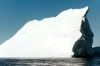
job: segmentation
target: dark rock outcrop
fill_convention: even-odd
[[[94,35],[91,29],[88,21],[86,17],[85,20],[86,21],[82,21],[80,33],[81,31],[82,35],[79,39],[80,40],[76,41],[74,45],[72,51],[73,49],[74,55],[72,56],[77,57],[88,57],[90,52],[88,51],[91,50],[93,41],[93,37]]]

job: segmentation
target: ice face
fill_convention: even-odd
[[[86,8],[76,9],[72,9],[66,10],[62,12],[56,16],[55,17],[45,18],[44,19],[37,21],[39,20],[33,20],[26,23],[15,35],[8,40],[3,43],[0,47],[0,57],[43,57],[41,58],[46,57],[71,57],[71,55],[73,55],[72,49],[74,44],[75,44],[75,43],[81,36],[82,35],[80,31],[81,27],[82,19],[83,21],[84,16],[86,13],[88,9],[88,7],[84,7]]]

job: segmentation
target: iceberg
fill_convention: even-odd
[[[28,58],[31,57],[39,58],[52,57],[71,57],[73,54],[80,53],[82,52],[78,51],[80,52],[76,52],[81,49],[75,50],[78,48],[76,47],[81,47],[81,46],[77,46],[77,41],[81,40],[79,39],[85,39],[83,38],[82,38],[85,33],[84,34],[84,30],[82,33],[82,28],[83,20],[85,23],[85,16],[88,10],[88,7],[83,7],[85,8],[75,9],[70,9],[62,11],[61,13],[54,17],[46,18],[45,18],[41,20],[33,20],[28,22],[13,36],[11,38],[0,45],[0,57],[25,57],[23,58],[28,57]],[[80,54],[76,54],[78,55]],[[86,44],[85,45],[86,47]]]

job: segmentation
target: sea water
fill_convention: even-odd
[[[19,58],[1,58],[0,61],[0,66],[100,66],[100,57],[97,57],[93,58],[87,58],[89,59],[85,58],[36,58],[38,59],[35,58],[31,59],[33,58],[30,59],[26,58],[28,59],[21,58],[23,59]]]

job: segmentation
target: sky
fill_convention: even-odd
[[[58,15],[59,13],[65,10],[72,8],[74,9],[75,8],[82,8],[86,6],[90,7],[89,8],[89,11],[87,15],[87,17],[89,21],[91,28],[94,34],[94,41],[93,45],[98,46],[100,46],[100,39],[99,41],[100,37],[100,29],[99,31],[100,25],[100,17],[99,19],[100,15],[100,0],[0,0],[0,44],[1,44],[5,41],[12,37],[24,24],[31,20],[36,19],[40,20],[46,17],[50,17]]]

